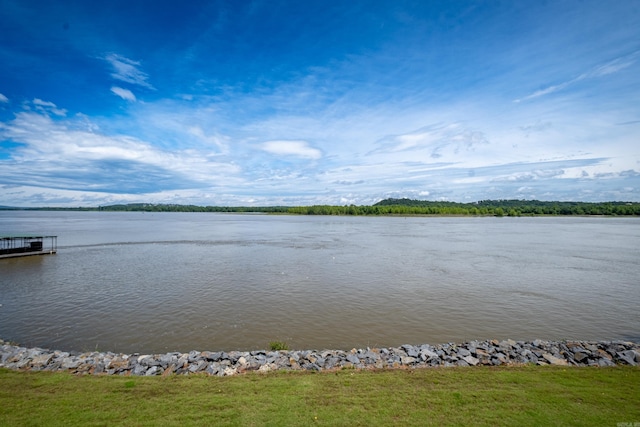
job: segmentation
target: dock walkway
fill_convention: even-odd
[[[0,237],[0,259],[37,255],[54,254],[57,252],[57,236],[6,236]]]

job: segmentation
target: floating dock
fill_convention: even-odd
[[[8,236],[6,237],[0,237],[0,259],[36,255],[55,254],[57,251],[57,236]]]

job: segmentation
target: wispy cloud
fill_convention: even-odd
[[[36,110],[47,113],[51,113],[58,116],[63,117],[67,115],[67,110],[59,108],[52,102],[48,101],[44,101],[37,98],[32,101],[33,106]]]
[[[148,82],[149,76],[144,72],[140,70],[141,63],[117,54],[112,53],[105,56],[103,59],[110,63],[114,71],[110,74],[114,79],[144,87],[150,89],[155,90],[155,88]]]
[[[0,93],[0,103],[8,103],[9,101],[9,100],[4,94]]]
[[[440,159],[446,155],[450,160],[464,151],[474,151],[478,145],[488,144],[488,141],[483,132],[464,126],[459,123],[451,123],[449,124],[439,124],[429,125],[414,131],[405,134],[388,136],[378,141],[378,147],[370,153],[390,153],[414,150],[427,150],[431,158],[436,159]]]
[[[522,98],[513,101],[517,103],[545,96],[557,92],[561,91],[581,81],[605,76],[616,73],[634,64],[640,55],[640,51],[636,51],[630,54],[620,57],[597,66],[574,78],[536,91]]]
[[[274,140],[265,142],[260,145],[261,149],[269,153],[281,156],[292,156],[307,159],[311,159],[316,160],[322,157],[322,152],[319,150],[310,146],[308,142],[304,141],[298,141]]]
[[[219,149],[220,153],[224,153],[228,151],[228,143],[230,139],[228,136],[222,135],[218,133],[207,135],[201,126],[196,126],[188,127],[187,131],[189,134],[195,137],[206,144],[215,146]]]
[[[112,88],[111,86],[111,91],[116,95],[122,98],[123,99],[133,102],[137,101],[135,96],[130,90],[115,86],[113,86]]]

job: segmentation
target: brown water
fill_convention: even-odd
[[[490,338],[543,339],[640,339],[640,218],[477,218],[325,217],[179,213],[32,212],[0,210],[0,234],[41,233],[58,235],[58,255],[0,260],[0,337],[27,345],[79,351],[156,352],[200,350],[264,349],[273,340],[287,341],[292,348],[339,348],[451,342]]]

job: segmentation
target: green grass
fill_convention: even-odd
[[[154,377],[81,376],[59,373],[16,372],[0,369],[0,426],[75,425],[89,426],[204,425],[278,426],[287,425],[422,425],[589,426],[615,426],[619,423],[640,423],[640,369],[629,367],[601,368],[526,367],[489,367],[408,370],[362,371],[346,370],[330,373],[278,372],[264,375],[250,374],[233,377],[184,376]]]
[[[271,351],[289,350],[288,344],[286,342],[280,341],[273,341],[269,343],[269,347]]]

